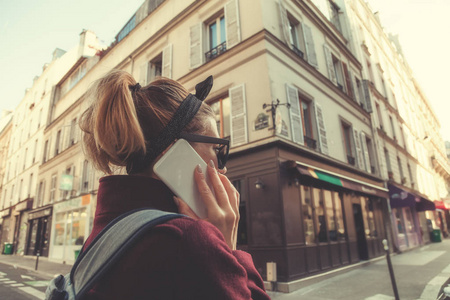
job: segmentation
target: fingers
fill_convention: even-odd
[[[227,177],[219,173],[219,177],[227,193],[231,207],[235,213],[235,214],[239,219],[239,201],[240,199],[239,194],[236,189],[232,184]]]
[[[202,171],[202,168],[198,165],[195,172],[194,173],[194,177],[201,197],[207,209],[207,211],[211,211],[216,205],[217,207],[217,203],[214,196],[211,191],[211,190],[206,181],[205,175]]]
[[[229,204],[228,194],[221,180],[213,162],[212,160],[208,165],[207,170],[209,177],[211,183],[216,197],[217,203],[220,207],[224,208],[228,206]]]

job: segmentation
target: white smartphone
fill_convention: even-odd
[[[153,168],[154,173],[171,189],[174,194],[184,200],[195,213],[202,219],[207,218],[207,213],[206,208],[200,196],[194,177],[195,168],[200,165],[210,187],[209,181],[206,170],[207,164],[185,139],[179,139],[155,164]]]

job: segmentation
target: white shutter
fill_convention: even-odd
[[[303,127],[301,115],[300,104],[298,94],[298,90],[294,87],[286,83],[287,98],[290,105],[290,109],[289,109],[291,128],[292,138],[293,142],[303,145],[304,143]]]
[[[84,180],[83,176],[84,170],[83,168],[84,164],[84,160],[81,160],[79,166],[80,164],[79,173],[79,186],[77,195],[80,195],[82,191],[83,185],[83,180]]]
[[[317,125],[318,133],[318,139],[320,150],[322,153],[328,155],[329,153],[328,145],[327,141],[326,128],[322,110],[321,106],[316,102],[314,102],[315,113]]]
[[[323,44],[325,56],[328,72],[329,78],[333,83],[333,84],[337,85],[337,80],[333,62],[331,52],[327,45]]]
[[[203,60],[202,41],[202,22],[190,27],[190,68],[192,69],[197,67],[201,65]]]
[[[139,82],[141,86],[146,86],[147,84],[147,78],[148,66],[148,62],[142,64],[139,69],[140,71],[139,78]]]
[[[281,21],[281,25],[283,36],[287,45],[290,47],[292,47],[291,42],[289,26],[289,20],[287,14],[287,13],[283,0],[280,0],[279,3],[280,17]]]
[[[365,170],[370,173],[371,171],[371,166],[369,153],[365,133],[361,131],[360,135],[361,137],[361,142],[363,155],[365,163]]]
[[[355,160],[357,164],[357,165],[360,169],[364,169],[364,162],[363,157],[358,130],[354,128],[353,129],[353,139],[355,147]]]
[[[239,4],[237,0],[231,0],[225,4],[224,10],[224,14],[226,25],[226,44],[227,50],[238,44],[241,40],[240,28],[239,9]]]
[[[163,50],[162,55],[162,75],[163,77],[172,78],[172,44],[168,44]]]
[[[247,123],[246,106],[245,89],[245,85],[243,84],[229,89],[229,94],[231,105],[231,145],[235,146],[247,143],[248,142]]]
[[[64,135],[64,139],[63,148],[61,148],[61,152],[70,146],[70,139],[71,124],[69,123],[70,125],[66,125],[63,127]]]
[[[303,23],[302,24],[302,25],[304,37],[306,47],[307,61],[312,65],[318,68],[318,64],[316,55],[314,42],[312,33],[311,28]]]

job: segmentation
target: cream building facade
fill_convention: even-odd
[[[5,176],[7,176],[6,170],[7,162],[7,157],[9,145],[11,139],[12,119],[12,111],[6,111],[6,110],[2,112],[0,119],[0,195],[6,193],[3,184],[3,180]],[[5,208],[5,203],[0,203],[0,245],[3,245],[8,238],[10,229],[9,226],[9,222],[3,222],[3,215],[9,215],[9,210]]]

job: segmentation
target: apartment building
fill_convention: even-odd
[[[385,33],[377,15],[373,13],[365,1],[337,1],[344,7],[353,31],[352,38],[354,46],[354,51],[362,65],[364,81],[367,85],[373,108],[372,120],[375,127],[375,139],[382,178],[387,181],[390,197],[391,217],[394,246],[401,251],[430,241],[429,231],[436,227],[435,202],[448,195],[449,166],[445,159],[444,143],[439,133],[440,125],[438,120],[403,56],[397,37]]]
[[[7,176],[6,172],[8,147],[11,139],[11,130],[12,126],[11,124],[12,116],[12,111],[4,110],[0,117],[0,196],[7,192],[3,187],[3,177]],[[4,203],[0,202],[1,205],[0,210],[0,245],[3,245],[3,236],[7,239],[9,230],[9,222],[4,222],[3,215],[9,215],[9,210],[5,208]],[[3,230],[4,228],[5,234],[3,235]]]

